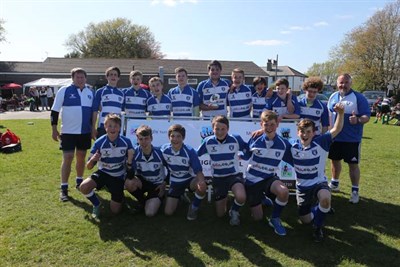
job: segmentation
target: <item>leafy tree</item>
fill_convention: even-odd
[[[331,60],[321,63],[315,63],[307,70],[306,75],[309,76],[318,76],[322,78],[327,85],[335,85],[338,73],[339,68],[339,64],[337,64],[337,61]]]
[[[160,46],[158,42],[156,42],[148,27],[132,24],[130,20],[123,18],[117,18],[115,19],[102,22],[97,24],[91,23],[86,27],[84,31],[80,31],[78,34],[74,34],[69,37],[65,44],[72,52],[65,56],[67,57],[98,58],[100,57],[105,58],[163,58],[163,55],[160,51]]]
[[[6,22],[2,19],[0,19],[0,42],[2,42],[6,40],[5,35],[5,27],[4,29],[3,24]]]
[[[337,59],[340,57],[344,59],[341,69],[352,74],[354,77],[355,86],[362,90],[369,89],[386,90],[388,85],[391,84],[398,90],[400,83],[399,79],[400,73],[400,0],[389,4],[382,10],[378,11],[363,25],[352,30],[345,38],[339,46],[339,50],[335,57]]]

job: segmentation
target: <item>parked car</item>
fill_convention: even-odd
[[[374,104],[378,99],[380,97],[383,99],[385,96],[385,92],[383,91],[364,91],[363,94],[367,99],[371,112],[371,116],[375,116],[376,114],[376,108],[374,105]]]
[[[328,97],[323,94],[318,93],[317,95],[317,99],[319,100],[326,105],[327,104],[329,99],[328,98]],[[298,101],[300,101],[306,97],[306,95],[305,94],[301,94],[297,97]]]

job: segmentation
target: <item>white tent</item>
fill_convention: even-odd
[[[71,78],[43,78],[24,84],[23,85],[24,89],[28,88],[26,87],[41,86],[48,86],[53,88],[53,93],[56,94],[59,89],[60,88],[64,86],[70,85],[72,82]]]
[[[71,78],[43,78],[27,83],[23,85],[24,87],[41,86],[60,87],[71,84],[72,82]]]

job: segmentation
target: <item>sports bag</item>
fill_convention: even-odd
[[[1,135],[1,152],[6,153],[11,153],[21,151],[22,149],[20,138],[14,133],[11,130],[7,129],[7,131]]]

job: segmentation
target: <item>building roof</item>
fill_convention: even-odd
[[[288,76],[288,77],[292,76],[301,77],[307,77],[306,75],[288,66],[278,66],[277,72],[277,76],[279,77],[284,76]],[[272,70],[268,71],[267,72],[267,67],[259,67],[261,68],[270,76],[275,76],[275,68],[276,67],[272,66]]]
[[[128,74],[132,70],[134,65],[135,70],[140,70],[145,75],[153,75],[159,73],[159,67],[162,66],[166,75],[175,75],[174,71],[176,67],[184,67],[190,76],[202,75],[207,74],[207,64],[212,60],[166,59],[118,59],[96,58],[56,58],[50,57],[42,62],[0,62],[0,74],[8,73],[12,72],[16,74],[20,73],[37,74],[69,74],[71,69],[77,67],[81,67],[91,74],[103,74],[106,69],[111,66],[115,66],[119,67],[123,75]],[[253,62],[249,61],[224,61],[220,60],[223,68],[222,73],[223,76],[230,76],[232,70],[238,67],[244,70],[246,76],[269,76],[263,70]]]

